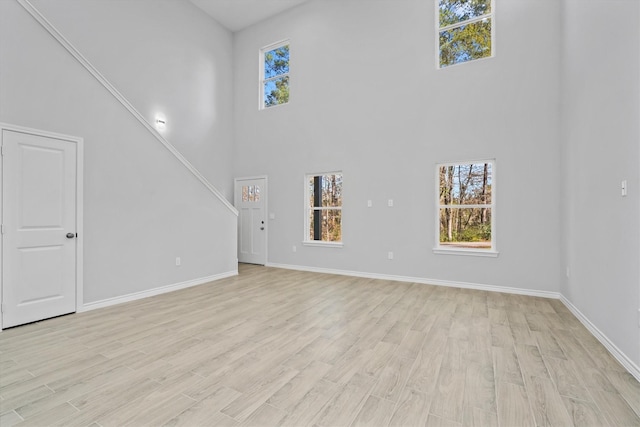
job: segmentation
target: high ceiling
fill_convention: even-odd
[[[276,14],[305,2],[309,0],[189,0],[212,17],[219,23],[233,32],[238,31]]]

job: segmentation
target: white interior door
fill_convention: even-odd
[[[266,265],[266,244],[267,240],[266,235],[266,196],[267,198],[266,178],[254,178],[250,179],[235,179],[235,193],[234,195],[235,205],[239,212],[238,237],[238,258],[239,262]]]
[[[77,223],[76,212],[77,194],[76,178],[77,146],[76,142],[23,132],[3,129],[2,134],[2,266],[2,328],[10,327],[76,311],[76,251]]]

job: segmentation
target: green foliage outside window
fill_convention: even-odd
[[[439,0],[439,63],[441,68],[451,65],[492,56],[492,19],[491,0]]]
[[[476,163],[474,164],[459,164],[439,166],[439,245],[483,249],[490,249],[492,245],[492,180],[492,163]]]
[[[289,102],[289,44],[264,52],[264,78],[263,85],[264,107],[268,107],[283,104]]]

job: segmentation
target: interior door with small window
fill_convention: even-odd
[[[267,260],[267,236],[266,211],[267,181],[265,176],[258,178],[236,179],[234,195],[235,205],[239,212],[238,237],[238,262],[247,263],[265,265]]]

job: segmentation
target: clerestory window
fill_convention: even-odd
[[[437,31],[438,47],[438,64],[439,68],[493,56],[494,10],[493,0],[436,0],[438,11],[438,27]]]
[[[268,46],[260,50],[260,108],[263,109],[278,105],[286,104],[289,100],[289,83],[290,79],[289,74],[290,69],[289,66],[290,50],[288,41],[284,41],[273,45]]]

